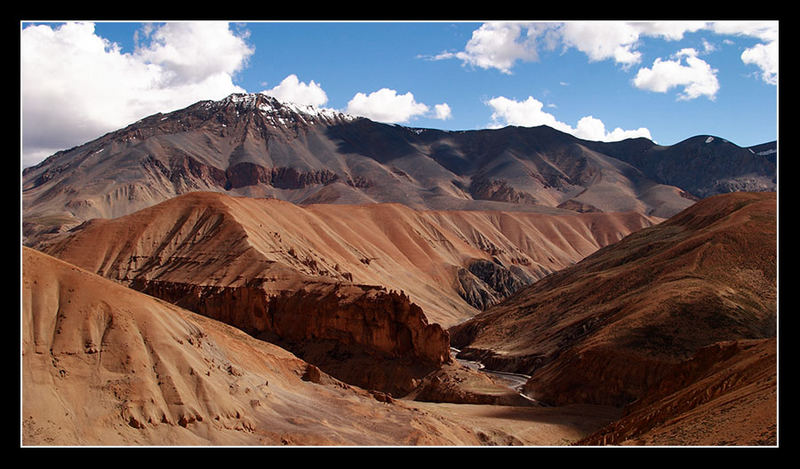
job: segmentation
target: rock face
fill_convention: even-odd
[[[488,367],[532,375],[525,387],[527,395],[550,404],[592,403],[622,406],[643,398],[702,348],[728,341],[775,338],[777,313],[776,200],[775,193],[735,193],[708,198],[660,224],[632,234],[617,243],[600,250],[575,265],[546,277],[469,321],[450,328],[452,345],[464,351],[464,358],[479,359]]]
[[[376,389],[399,397],[411,391],[420,377],[450,361],[449,336],[438,324],[429,324],[421,308],[410,302],[408,296],[374,287],[329,283],[306,283],[298,291],[285,291],[273,296],[265,289],[255,285],[236,287],[203,286],[183,283],[161,282],[157,280],[135,280],[130,287],[236,327],[255,337],[260,337],[280,345],[342,380],[367,389]]]
[[[738,191],[773,191],[777,189],[776,158],[776,142],[767,143],[751,148],[742,148],[722,138],[708,135],[693,136],[671,146],[658,146],[645,139],[635,139],[629,142],[595,143],[590,144],[591,148],[614,155],[639,169],[648,177],[661,183],[679,187],[696,197],[705,198],[713,195]]]

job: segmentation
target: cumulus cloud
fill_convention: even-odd
[[[641,33],[641,29],[630,23],[596,21],[598,22],[573,22],[565,23],[560,29],[562,41],[565,47],[573,47],[586,54],[590,61],[599,61],[611,59],[620,64],[629,65],[640,61],[641,54],[634,49]]]
[[[418,103],[411,92],[399,95],[396,90],[383,88],[377,91],[367,94],[359,92],[349,101],[344,112],[351,114],[365,117],[378,122],[395,123],[405,123],[414,118],[425,116],[441,119],[446,119],[451,116],[450,107],[445,103],[435,105],[432,115],[430,107],[423,103]]]
[[[452,118],[452,113],[451,109],[447,103],[441,103],[443,104],[438,104],[434,106],[435,114],[434,116],[436,119],[445,120]]]
[[[377,121],[395,123],[407,122],[412,118],[425,114],[429,109],[427,105],[416,102],[411,92],[400,95],[394,90],[386,88],[367,94],[359,92],[347,103],[346,113],[362,116]]]
[[[583,139],[597,141],[616,141],[628,138],[643,137],[653,140],[647,128],[641,128],[633,130],[624,130],[620,128],[616,128],[610,132],[607,131],[605,125],[601,120],[591,116],[582,117],[575,127],[560,121],[553,115],[543,110],[543,103],[530,96],[525,101],[518,101],[501,96],[490,99],[486,103],[493,111],[491,116],[492,120],[491,127],[499,127],[505,125],[515,125],[528,127],[546,125],[555,129]]]
[[[768,84],[777,85],[778,65],[778,49],[777,42],[774,41],[766,44],[758,44],[744,51],[741,55],[742,61],[746,64],[751,64],[755,65],[761,69],[761,79]]]
[[[168,83],[180,84],[201,82],[212,76],[219,74],[231,76],[244,67],[253,50],[245,43],[244,39],[231,33],[227,22],[178,22],[176,23],[167,23],[155,29],[151,28],[146,36],[151,40],[148,46],[139,48],[135,53],[139,61],[159,65]]]
[[[778,23],[774,21],[717,21],[709,24],[709,29],[717,34],[749,37],[756,38],[761,42],[745,50],[740,56],[743,63],[757,66],[761,71],[761,78],[765,83],[777,85],[778,61]]]
[[[474,31],[471,38],[466,45],[464,51],[454,52],[444,52],[433,58],[437,59],[456,58],[461,60],[465,63],[485,69],[494,68],[509,75],[512,67],[518,60],[528,61],[537,59],[538,56],[534,34],[523,34],[523,29],[527,29],[529,25],[522,23],[498,22],[484,23],[479,29]]]
[[[261,91],[262,93],[276,98],[280,100],[303,105],[309,105],[317,107],[323,107],[328,101],[327,95],[320,85],[311,80],[308,84],[300,82],[298,77],[294,74],[290,74],[278,85],[268,90]]]
[[[719,22],[683,21],[630,22],[612,21],[574,21],[570,22],[495,22],[483,24],[474,32],[462,51],[441,53],[432,58],[437,59],[460,59],[463,63],[486,69],[493,68],[510,75],[514,66],[519,62],[539,60],[541,50],[568,49],[573,48],[584,53],[590,61],[611,60],[627,69],[642,61],[642,53],[638,50],[644,37],[657,38],[668,41],[682,40],[687,33],[706,31],[721,35],[747,36],[759,39],[762,43],[744,51],[741,58],[744,63],[758,66],[762,71],[761,76],[766,82],[775,84],[777,80],[777,21],[723,21]],[[704,40],[704,52],[712,52],[713,46]]]
[[[719,34],[753,37],[759,39],[761,42],[743,51],[740,58],[745,64],[757,66],[761,71],[761,78],[765,83],[777,85],[778,63],[778,33],[777,22],[773,21],[720,21],[712,24],[710,29]]]
[[[634,86],[640,89],[664,93],[675,87],[682,87],[683,91],[679,93],[678,98],[684,100],[694,99],[701,96],[705,96],[713,100],[720,87],[716,74],[717,70],[698,57],[698,53],[694,49],[686,48],[675,54],[673,60],[664,60],[656,58],[651,68],[640,68],[633,80]]]
[[[125,54],[118,45],[97,35],[93,23],[74,22],[57,25],[29,25],[21,31],[20,49],[22,119],[23,167],[34,164],[55,151],[80,144],[152,114],[180,108],[205,99],[220,99],[231,93],[245,91],[233,83],[233,75],[243,68],[254,51],[243,36],[233,33],[226,22],[186,22],[151,25],[143,29],[135,51]]]

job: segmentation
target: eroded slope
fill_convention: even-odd
[[[709,198],[656,226],[639,231],[564,270],[550,276],[469,321],[450,329],[453,345],[484,361],[488,366],[533,375],[525,387],[532,397],[556,404],[588,402],[622,406],[646,395],[678,364],[691,358],[699,349],[718,342],[776,337],[777,314],[776,201],[775,193],[735,193]]]

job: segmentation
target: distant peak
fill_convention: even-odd
[[[282,101],[274,97],[261,93],[234,93],[217,102],[210,101],[206,104],[209,106],[216,104],[222,106],[233,104],[242,107],[256,110],[268,116],[279,119],[284,118],[289,114],[299,115],[303,120],[310,121],[320,121],[329,123],[338,120],[350,121],[358,119],[358,117],[327,108],[321,108],[311,105],[304,105],[286,101]]]

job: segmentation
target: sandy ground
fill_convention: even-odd
[[[577,441],[598,428],[618,418],[622,412],[618,409],[611,407],[583,405],[556,407],[522,407],[485,405],[412,402],[408,404],[420,409],[425,413],[456,419],[462,424],[474,428],[481,445],[526,446],[565,446]]]

